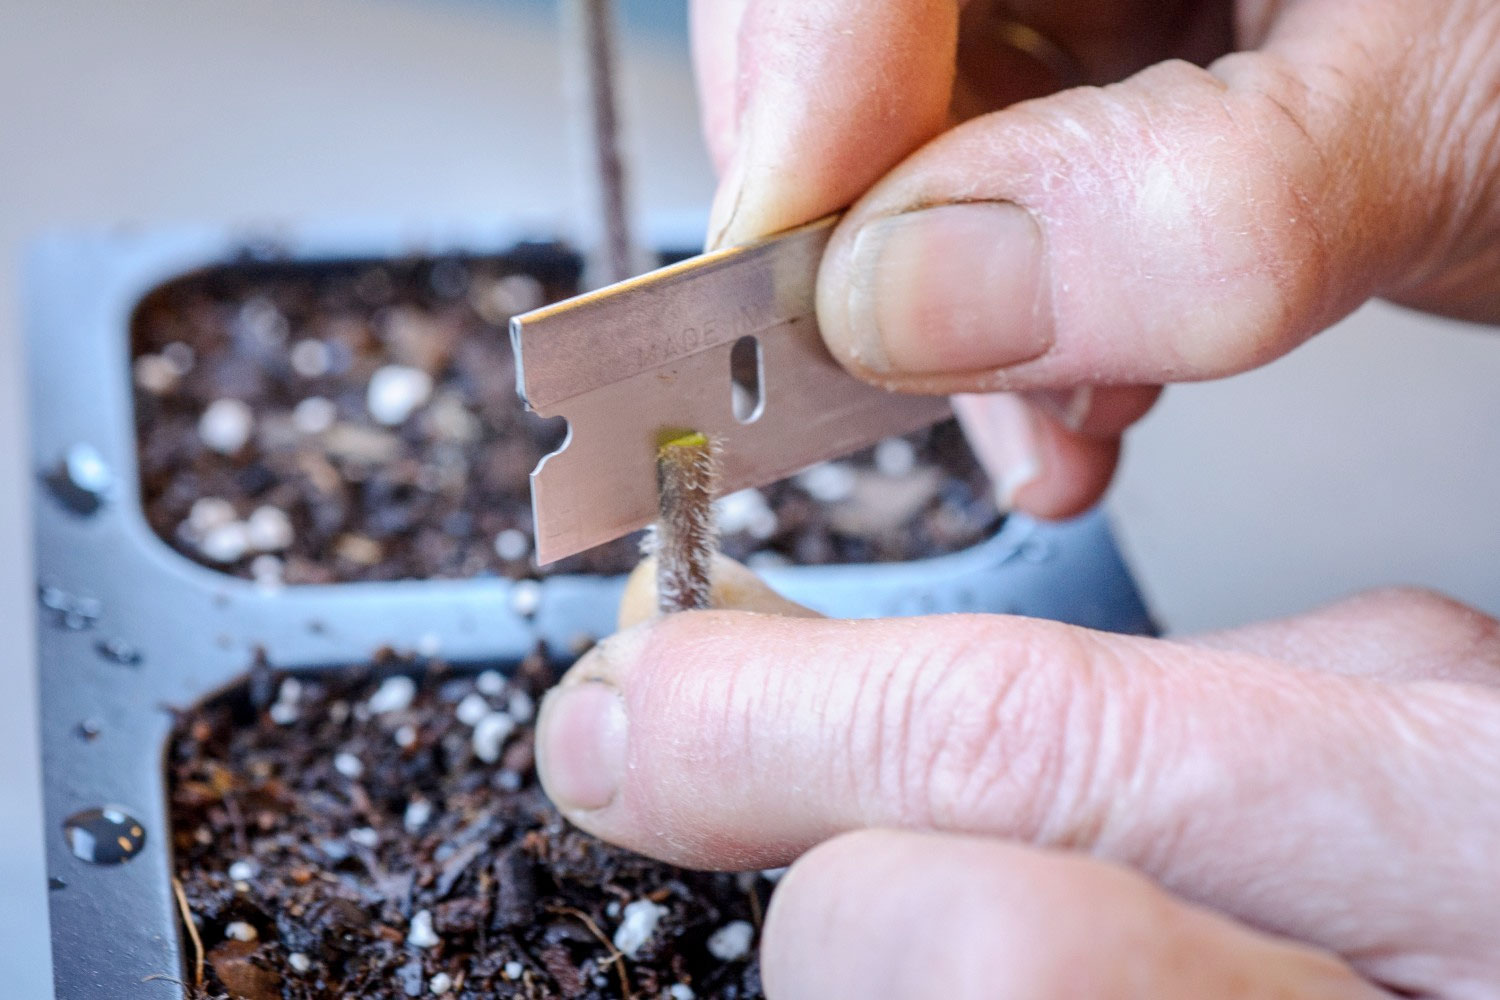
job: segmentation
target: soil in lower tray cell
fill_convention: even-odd
[[[563,425],[527,414],[518,398],[507,324],[511,315],[574,292],[577,268],[560,249],[536,248],[514,256],[347,263],[224,266],[184,277],[149,294],[137,309],[132,335],[134,395],[142,498],[150,526],[173,547],[199,563],[272,584],[467,577],[488,573],[517,578],[534,575],[528,472],[562,441]],[[754,564],[896,562],[959,550],[993,533],[1000,521],[985,478],[952,422],[814,468],[781,483],[724,497],[718,508],[726,553]],[[630,537],[554,564],[546,572],[627,572],[637,559],[637,540]]]
[[[761,919],[773,883],[763,874],[689,873],[607,845],[567,825],[541,792],[534,775],[532,733],[535,705],[553,674],[536,655],[507,679],[498,673],[460,674],[435,665],[416,670],[402,662],[295,677],[260,676],[241,689],[181,715],[167,755],[175,871],[193,927],[184,929],[185,978],[196,997],[293,1000],[419,997],[750,1000],[761,995],[756,953]]]

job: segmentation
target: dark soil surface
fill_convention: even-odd
[[[538,245],[509,256],[309,265],[244,264],[212,269],[172,282],[148,296],[138,309],[133,332],[135,399],[142,493],[148,522],[171,546],[200,563],[272,584],[500,575],[533,576],[528,472],[560,442],[563,427],[526,414],[516,395],[507,323],[511,314],[569,294],[576,288],[576,265],[560,249]],[[765,488],[722,500],[723,550],[744,561],[810,564],[906,560],[961,549],[992,533],[1000,522],[985,479],[954,425],[946,424]],[[629,570],[638,557],[635,539],[624,539],[547,567],[547,572],[617,573]]]
[[[761,996],[756,958],[759,924],[772,884],[764,875],[687,872],[610,847],[567,825],[540,791],[533,772],[532,707],[553,677],[537,655],[507,681],[495,672],[469,676],[391,659],[381,665],[286,679],[261,669],[246,688],[181,715],[168,754],[175,868],[199,943],[185,934],[186,978],[199,997],[298,1000],[333,998],[603,998],[740,1000]]]

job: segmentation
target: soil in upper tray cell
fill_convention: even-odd
[[[534,576],[528,472],[560,443],[564,427],[526,413],[517,396],[507,322],[512,314],[566,296],[576,288],[576,264],[557,248],[533,248],[517,256],[319,264],[236,264],[192,274],[153,291],[138,307],[132,335],[134,396],[142,495],[148,522],[171,546],[199,563],[272,584],[464,577],[490,573],[516,578]],[[725,552],[751,564],[896,562],[959,550],[993,533],[1000,521],[986,479],[952,422],[811,469],[779,484],[721,499],[719,516]],[[627,572],[637,559],[637,539],[626,538],[549,566],[545,572]]]
[[[489,998],[644,998],[745,1000],[762,996],[756,957],[760,924],[773,883],[766,875],[686,872],[607,845],[567,825],[541,792],[533,767],[532,719],[551,672],[537,655],[506,679],[498,673],[462,674],[402,662],[291,678],[264,674],[244,688],[180,715],[167,756],[175,872],[197,935],[182,934],[186,979],[196,997],[299,1000],[418,997]]]

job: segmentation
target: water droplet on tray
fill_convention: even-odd
[[[45,477],[45,481],[55,498],[70,511],[86,516],[96,513],[107,501],[114,485],[113,475],[99,451],[90,444],[78,443],[69,447],[53,468]]]
[[[145,829],[136,819],[119,807],[105,806],[80,811],[68,817],[63,824],[64,834],[74,855],[83,860],[94,864],[109,865],[122,863],[136,856],[145,844]]]
[[[53,612],[52,624],[71,631],[81,631],[90,628],[102,614],[102,603],[96,598],[78,596],[61,587],[53,585],[38,585],[38,600],[43,607]]]
[[[63,880],[59,878],[49,876],[48,881],[48,889],[54,891],[66,888],[67,883]]]
[[[85,741],[91,742],[101,734],[102,730],[102,725],[97,719],[85,719],[79,723],[76,729],[77,734]]]
[[[1051,542],[1042,538],[1032,537],[1026,539],[1021,545],[1019,554],[1023,560],[1035,564],[1040,564],[1050,561],[1055,554]]]
[[[101,638],[95,644],[95,650],[104,659],[122,666],[136,667],[141,664],[143,657],[139,649],[126,641],[116,638]]]

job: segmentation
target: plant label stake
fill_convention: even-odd
[[[775,481],[810,465],[934,423],[951,414],[947,397],[897,394],[869,385],[846,372],[827,352],[816,324],[814,298],[817,267],[837,218],[829,217],[761,242],[706,254],[513,318],[511,324],[519,391],[529,408],[545,417],[564,416],[570,425],[562,448],[544,458],[531,475],[538,564],[546,564],[644,527],[658,515],[657,460],[661,443],[685,432],[703,433],[719,447],[718,487],[726,493]]]

